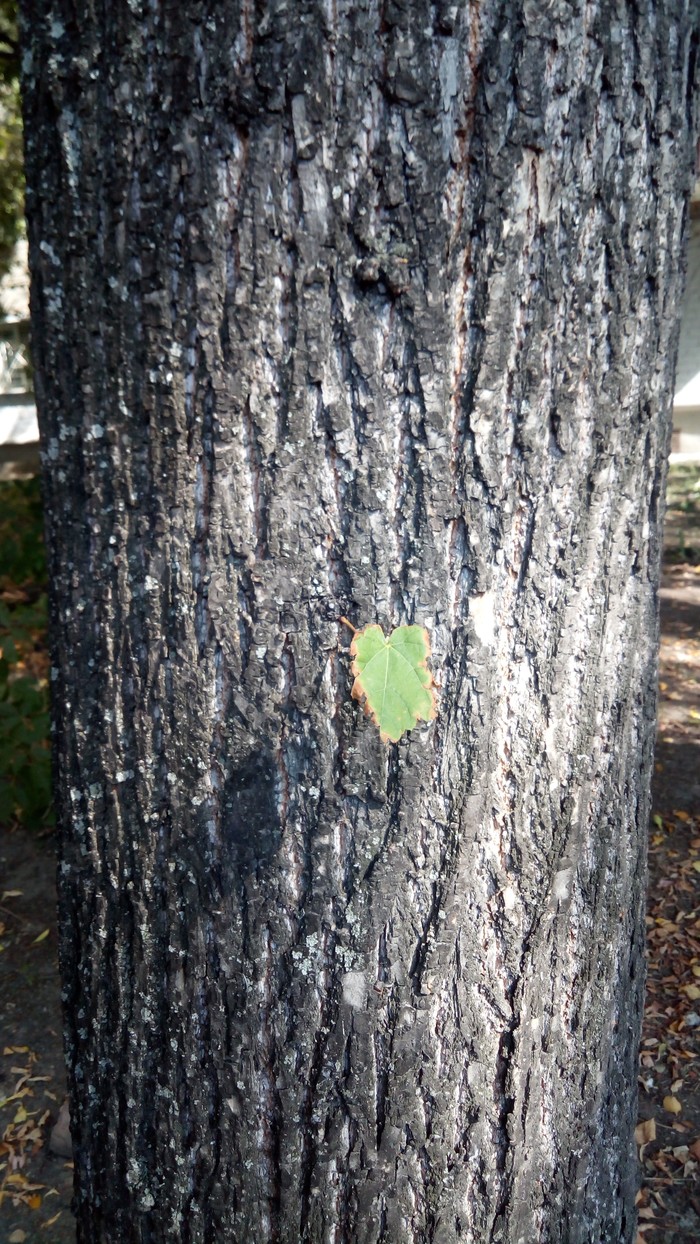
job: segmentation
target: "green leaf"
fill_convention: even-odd
[[[18,658],[16,647],[13,639],[9,636],[2,639],[0,650],[4,658],[9,664],[17,662]]]
[[[352,690],[353,698],[364,703],[365,712],[370,715],[379,729],[382,741],[398,741],[402,734],[415,726],[418,720],[429,720],[436,715],[434,684],[427,662],[430,655],[430,645],[427,630],[416,625],[398,627],[386,638],[380,625],[372,624],[354,634],[350,650],[353,660],[351,668],[355,678]]]

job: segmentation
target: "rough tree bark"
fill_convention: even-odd
[[[691,154],[696,37],[690,0],[483,0],[469,5],[425,0],[217,0],[217,4],[24,0],[24,74],[35,361],[51,566],[62,966],[76,1161],[78,1240],[84,1243],[586,1244],[633,1239],[635,1082],[643,975],[644,852],[653,731],[660,527]],[[439,718],[388,747],[352,701],[344,613],[356,623],[427,625],[441,686]]]

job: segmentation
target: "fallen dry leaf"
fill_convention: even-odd
[[[656,1138],[656,1122],[653,1117],[638,1124],[634,1133],[635,1143],[641,1147],[655,1140]]]
[[[668,1112],[675,1114],[681,1113],[682,1108],[681,1104],[675,1096],[671,1095],[666,1095],[663,1100],[663,1108]]]
[[[25,1192],[31,1192],[43,1190],[44,1185],[40,1184],[32,1184],[27,1177],[18,1173],[12,1173],[7,1176],[5,1182],[10,1185],[23,1188]]]

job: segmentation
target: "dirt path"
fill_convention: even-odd
[[[60,990],[56,951],[55,870],[52,843],[24,830],[0,831],[0,1017],[0,1169],[0,1241],[4,1244],[75,1244],[75,1230],[70,1207],[72,1191],[72,1165],[63,1158],[48,1153],[48,1136],[65,1095],[61,1026]]]
[[[700,567],[685,564],[666,568],[661,595],[660,698],[654,781],[654,817],[650,832],[647,995],[640,1065],[639,1141],[641,1148],[643,1184],[639,1200],[639,1244],[689,1244],[700,1240]]]

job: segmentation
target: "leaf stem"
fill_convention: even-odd
[[[352,631],[353,635],[358,634],[357,628],[344,616],[339,617],[339,621],[348,627]]]

